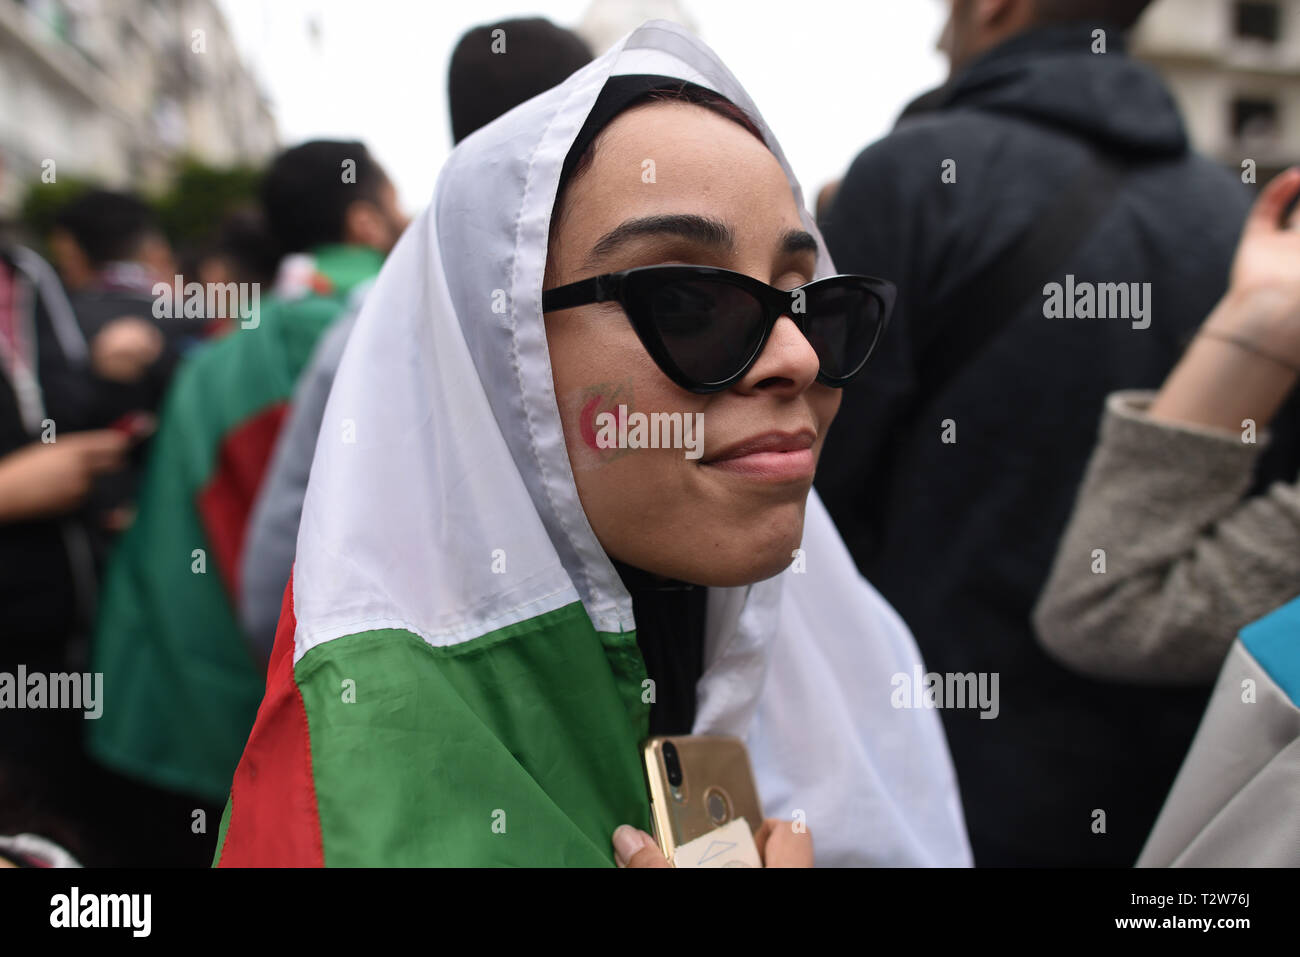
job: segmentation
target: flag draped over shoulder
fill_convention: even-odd
[[[318,440],[264,699],[235,776],[218,838],[219,865],[613,865],[610,835],[619,824],[651,826],[638,746],[648,731],[647,674],[636,642],[631,599],[591,529],[577,496],[554,391],[540,301],[549,227],[563,160],[608,76],[640,72],[684,79],[722,93],[762,123],[751,99],[709,49],[677,25],[654,20],[632,33],[601,58],[465,139],[444,166],[432,204],[405,233],[365,301],[334,381]],[[695,733],[732,734],[747,742],[765,815],[805,820],[821,864],[965,865],[971,863],[952,766],[936,712],[891,707],[891,678],[920,664],[910,633],[883,599],[860,577],[815,493],[809,499],[800,567],[748,587],[708,589],[704,672],[698,684]],[[762,127],[802,210],[799,189],[774,138]],[[818,276],[835,271],[819,242]]]
[[[292,300],[269,298],[246,326],[199,350],[179,369],[164,404],[139,497],[139,512],[111,558],[102,592],[93,649],[93,670],[104,673],[105,705],[102,717],[87,727],[91,753],[110,767],[155,785],[220,801],[225,796],[264,690],[265,676],[243,636],[233,601],[246,522],[295,382],[319,335],[341,313],[353,289],[379,271],[382,255],[363,247],[333,246],[316,250],[317,291]]]
[[[1137,866],[1241,867],[1246,866],[1300,867],[1300,602],[1300,597],[1244,629],[1229,650],[1199,730],[1140,858]]]

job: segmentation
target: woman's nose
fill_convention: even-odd
[[[735,388],[746,392],[760,389],[786,391],[796,394],[808,388],[817,378],[820,362],[811,344],[795,322],[787,313],[778,319],[758,359]]]

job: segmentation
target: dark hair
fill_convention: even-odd
[[[1075,21],[1090,21],[1113,24],[1127,30],[1133,26],[1152,0],[1035,0],[1035,23],[1049,23]]]
[[[222,220],[204,258],[219,257],[231,263],[241,280],[269,285],[274,280],[279,260],[279,248],[267,225],[265,219],[257,209],[240,208],[230,212]]]
[[[261,199],[269,229],[284,253],[308,250],[322,244],[342,242],[346,210],[356,199],[377,202],[381,187],[388,182],[386,175],[360,141],[319,141],[308,142],[283,152],[274,159],[264,176],[261,186]],[[355,164],[355,177],[345,175],[347,160]]]
[[[128,260],[138,252],[142,243],[151,235],[162,235],[155,214],[149,205],[133,193],[92,190],[72,200],[54,216],[53,227],[69,232],[94,268],[99,268],[113,261]]]
[[[580,37],[542,18],[509,19],[473,28],[464,34],[455,47],[449,67],[448,84],[453,140],[457,142],[516,106],[558,84],[593,59],[591,51]],[[504,30],[505,49],[503,53],[493,52],[493,32]]]
[[[681,87],[649,91],[629,101],[615,116],[635,107],[649,103],[666,102],[680,102],[700,106],[737,124],[766,145],[762,131],[750,116],[742,109],[720,94],[703,87],[684,83]],[[552,234],[563,210],[564,198],[570,185],[583,174],[593,160],[596,148],[604,128],[588,142],[583,151],[562,176],[558,189],[551,224]]]

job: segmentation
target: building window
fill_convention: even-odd
[[[1235,5],[1235,33],[1238,38],[1274,44],[1278,41],[1280,30],[1280,14],[1279,5],[1275,2],[1259,2],[1259,0],[1240,0]]]
[[[1257,141],[1275,139],[1278,133],[1278,106],[1276,101],[1257,97],[1238,97],[1232,103],[1232,129],[1235,139]]]

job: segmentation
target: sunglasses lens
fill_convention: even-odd
[[[872,290],[860,282],[828,282],[809,292],[807,308],[808,312],[807,323],[808,337],[820,361],[821,374],[832,379],[846,379],[859,371],[869,356],[875,344],[884,320],[884,303]]]
[[[725,381],[738,372],[756,352],[763,336],[764,316],[761,303],[746,291],[730,284],[707,279],[674,281],[661,286],[650,296],[650,308],[654,326],[667,353],[685,376],[702,385]]]

